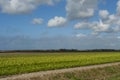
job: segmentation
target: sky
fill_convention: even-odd
[[[120,0],[0,0],[0,50],[15,50],[36,49],[34,50],[42,49],[46,50],[47,49],[77,49],[81,50],[90,49],[120,49]]]

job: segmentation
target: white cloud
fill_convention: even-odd
[[[110,27],[110,25],[108,24],[104,24],[100,19],[99,23],[98,23],[91,28],[96,32],[108,32]]]
[[[106,10],[101,10],[100,9],[99,14],[102,19],[107,19],[109,15],[109,12]]]
[[[117,7],[117,14],[120,15],[120,0],[118,0]]]
[[[74,25],[76,26],[73,26],[77,29],[81,29],[92,30],[92,34],[98,35],[100,33],[115,33],[120,32],[120,21],[119,17],[115,16],[117,15],[111,14],[113,15],[107,15],[107,16],[106,20],[105,17],[103,20],[103,18],[98,22],[99,21],[94,22],[96,21],[91,22],[87,22],[83,21],[85,22],[80,22]]]
[[[98,0],[67,0],[66,11],[67,11],[67,15],[68,19],[72,20],[75,19],[80,19],[92,17],[94,14],[95,9],[97,6]]]
[[[38,5],[45,4],[52,5],[55,1],[59,1],[57,0],[0,0],[0,6],[2,13],[16,14],[19,14],[28,13],[37,8]]]
[[[44,20],[41,18],[34,18],[32,22],[34,24],[42,24]]]
[[[76,37],[79,38],[83,38],[87,36],[87,35],[80,33],[81,34],[77,34]]]
[[[94,35],[95,34],[96,34],[104,32],[104,33],[117,32],[118,32],[120,28],[118,27],[113,27],[109,24],[103,23],[101,19],[99,22],[80,22],[76,24],[75,23],[75,27],[74,25],[75,29],[81,29],[92,30]]]
[[[106,16],[106,20],[104,17],[104,19],[102,18],[104,24],[109,24],[109,27],[112,29],[109,29],[109,32],[119,32],[120,30],[120,19],[118,15],[114,14],[110,14]]]
[[[82,21],[74,25],[74,28],[77,29],[92,30],[92,34],[96,34],[98,35],[100,33],[116,33],[120,31],[120,17],[119,18],[118,14],[120,15],[120,0],[119,0],[117,4],[117,14],[115,13],[116,14],[111,14],[107,11],[109,10],[99,10],[99,12],[100,20],[98,21],[92,21],[94,22],[89,21],[91,22],[87,21],[88,22]],[[91,12],[84,11],[86,10],[91,8],[94,11],[96,6],[95,6],[96,4],[93,5],[92,8],[91,7],[88,7],[90,3],[88,0],[79,0],[81,1],[73,0],[75,1],[71,0],[66,1],[68,2],[66,9],[67,9],[67,15],[69,19],[79,19],[88,18],[92,16],[92,15],[88,17],[87,15],[85,16],[84,16],[86,14]],[[79,13],[81,13],[84,12],[84,15],[79,15],[81,14]],[[85,3],[85,1],[87,2],[89,3]],[[96,1],[95,3],[97,3],[97,0]],[[82,7],[87,6],[84,8]],[[78,3],[79,5],[76,4]]]
[[[74,28],[77,29],[89,29],[92,25],[88,22],[78,22],[80,23],[75,24]]]
[[[116,25],[117,22],[118,24],[119,19],[115,14],[108,15],[108,18],[104,19],[102,19],[104,23],[108,24],[112,24],[110,25],[114,24]]]
[[[111,32],[119,32],[120,30],[120,20],[118,16],[114,14],[110,14],[112,15],[109,15],[107,19],[103,19],[103,23],[105,24],[109,24],[109,25],[111,28],[112,29]]]
[[[64,26],[66,24],[67,20],[65,18],[56,16],[57,17],[53,17],[55,18],[49,20],[48,23],[48,27],[57,27]]]

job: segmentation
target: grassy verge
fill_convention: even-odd
[[[118,74],[113,76],[108,79],[109,80],[120,80],[120,73],[118,73]]]
[[[0,54],[0,76],[8,75],[19,74],[33,72],[48,70],[64,68],[76,67],[90,65],[106,63],[115,62],[119,62],[120,60],[120,53],[118,52],[89,52],[91,53],[87,52],[82,52],[78,53],[78,52],[73,53],[69,53],[65,52],[67,53],[58,53],[60,54],[56,53],[52,54],[51,52],[50,54],[48,53],[44,54],[44,53],[37,54],[33,53],[28,54],[24,53],[20,54],[15,53],[13,54]]]
[[[120,65],[116,65],[116,66],[107,67],[101,68],[89,69],[80,71],[76,71],[64,73],[57,74],[45,75],[42,77],[36,77],[29,79],[32,80],[120,80]]]

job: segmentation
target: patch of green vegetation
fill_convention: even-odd
[[[24,53],[19,54],[17,53],[12,54],[10,53],[6,54],[8,53],[3,54],[5,53],[0,54],[0,76],[7,75],[19,74],[33,72],[48,70],[50,70],[64,68],[76,67],[83,66],[98,64],[114,62],[119,62],[120,60],[120,53],[118,52],[82,52],[78,53],[80,52],[75,52],[69,53],[65,52],[67,53],[37,53],[39,54],[33,53]],[[112,69],[109,71],[112,72]]]
[[[101,68],[97,68],[91,69],[82,70],[78,71],[80,70],[76,71],[68,72],[52,75],[47,76],[49,77],[49,80],[120,80],[120,65],[115,65],[113,66],[105,67]],[[47,80],[47,77],[46,79],[42,78],[40,79],[43,80]],[[56,79],[53,78],[56,77]],[[57,77],[58,76],[60,77]]]
[[[118,74],[113,76],[108,79],[109,80],[120,80],[120,73]]]

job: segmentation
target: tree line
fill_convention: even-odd
[[[0,53],[7,53],[11,52],[9,53],[14,52],[116,52],[114,51],[119,52],[120,52],[120,50],[110,49],[94,49],[90,50],[92,49],[85,50],[71,49],[60,49],[56,50],[53,49],[49,50],[0,50]]]

